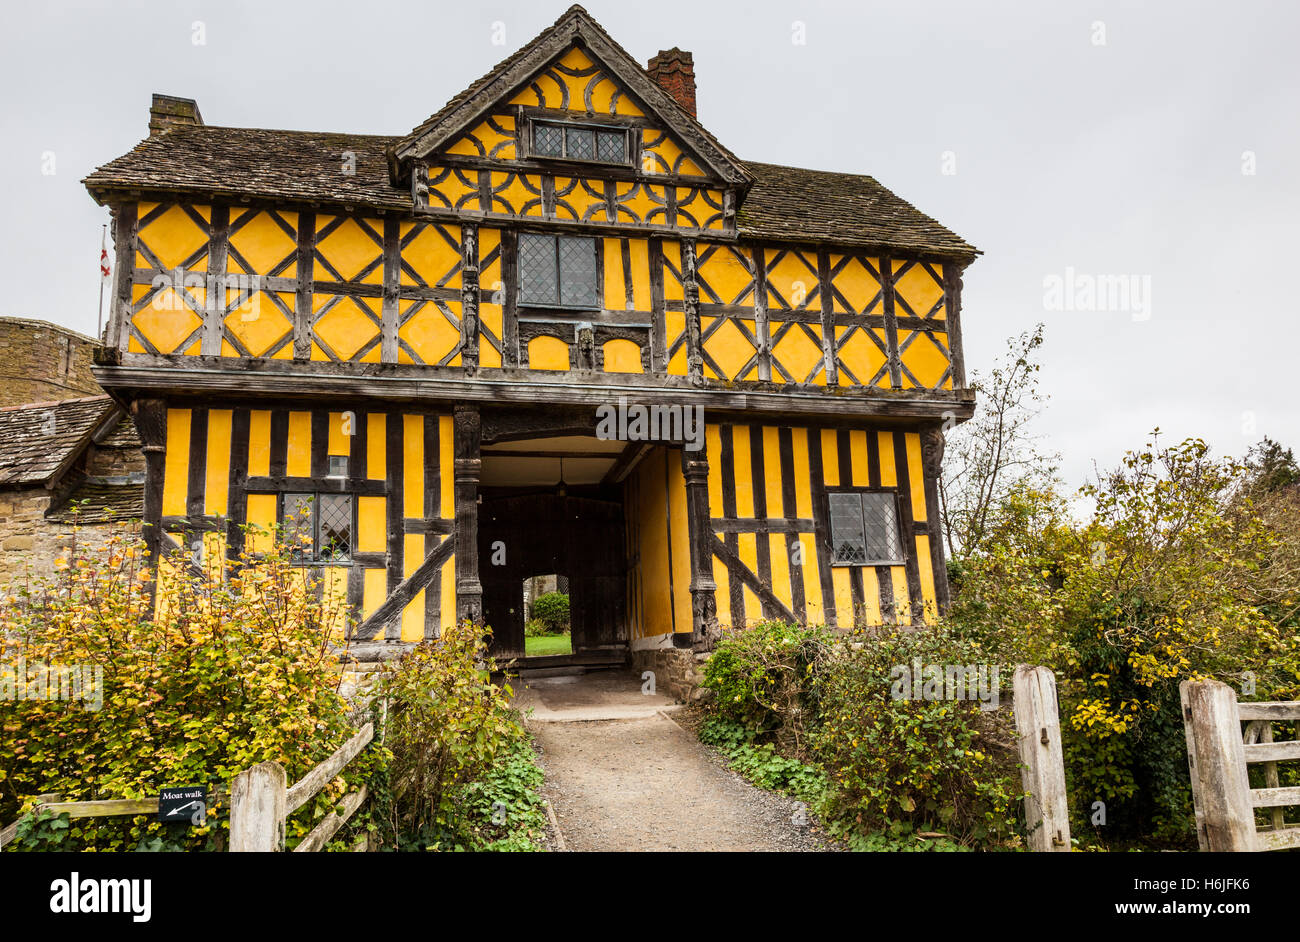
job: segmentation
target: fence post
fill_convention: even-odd
[[[1029,829],[1028,841],[1030,850],[1044,852],[1069,852],[1071,848],[1063,757],[1055,679],[1052,671],[1042,666],[1018,665],[1013,678],[1014,710],[1022,768],[1022,783],[1027,796],[1025,800],[1026,823]]]
[[[286,808],[287,776],[280,763],[266,761],[238,774],[231,784],[230,852],[261,852],[280,851],[284,848]]]
[[[1189,746],[1188,755],[1201,849],[1215,852],[1247,852],[1255,850],[1255,824],[1236,695],[1230,686],[1214,680],[1180,683],[1180,691]]]

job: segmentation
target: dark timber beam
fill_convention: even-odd
[[[708,487],[709,466],[705,450],[692,451],[681,448],[682,469],[685,481],[691,574],[689,589],[692,601],[692,644],[701,647],[710,647],[718,634],[716,595],[716,583],[713,576],[713,546],[714,538],[710,514]],[[675,642],[680,635],[674,635]]]
[[[460,404],[454,408],[454,492],[456,521],[455,534],[456,600],[458,622],[468,621],[481,624],[483,589],[479,578],[478,557],[477,511],[478,488],[481,475],[481,419],[477,406]]]

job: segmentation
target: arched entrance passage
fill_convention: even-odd
[[[478,515],[478,543],[485,623],[493,629],[493,653],[498,659],[524,656],[524,611],[521,582],[535,575],[566,573],[569,579],[571,633],[574,655],[626,642],[625,618],[626,564],[624,517],[621,493],[607,495],[594,488],[582,496],[556,491],[496,496],[485,487]]]

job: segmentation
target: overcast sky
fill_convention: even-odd
[[[674,44],[695,53],[700,120],[741,158],[871,175],[985,252],[966,273],[963,321],[968,366],[986,366],[1012,334],[1046,323],[1043,384],[1052,399],[1040,427],[1073,487],[1097,464],[1110,467],[1157,425],[1172,439],[1201,435],[1219,452],[1239,454],[1264,434],[1300,448],[1296,385],[1300,295],[1295,287],[1300,180],[1300,4],[1281,2],[826,2],[591,2],[586,9],[640,62]],[[223,2],[34,3],[8,6],[0,48],[0,171],[9,186],[0,240],[1,314],[45,319],[93,334],[96,322],[100,228],[109,218],[78,182],[91,169],[125,152],[146,135],[151,92],[196,98],[208,124],[403,134],[565,11],[562,3],[318,2]],[[1098,278],[1120,276],[1136,292],[1090,303],[1085,292]]]

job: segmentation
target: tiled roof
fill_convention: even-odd
[[[108,396],[93,397],[24,405],[0,409],[0,486],[44,484],[84,448],[92,433],[116,406]]]
[[[119,189],[180,192],[200,198],[248,196],[289,201],[305,201],[411,211],[410,193],[390,183],[386,150],[397,139],[392,137],[207,126],[174,126],[93,172],[84,182],[92,192]],[[976,248],[884,187],[872,177],[749,162],[744,165],[756,180],[738,212],[739,235],[757,240],[800,241],[850,246],[879,247],[963,258],[974,257]],[[343,174],[344,152],[355,154],[355,173]]]
[[[745,163],[756,182],[738,211],[738,231],[765,239],[892,247],[950,255],[974,256],[976,248],[868,176],[749,162]]]
[[[109,483],[87,480],[75,488],[57,510],[46,514],[46,519],[63,523],[100,524],[109,522],[138,520],[143,517],[143,485],[138,483]]]

